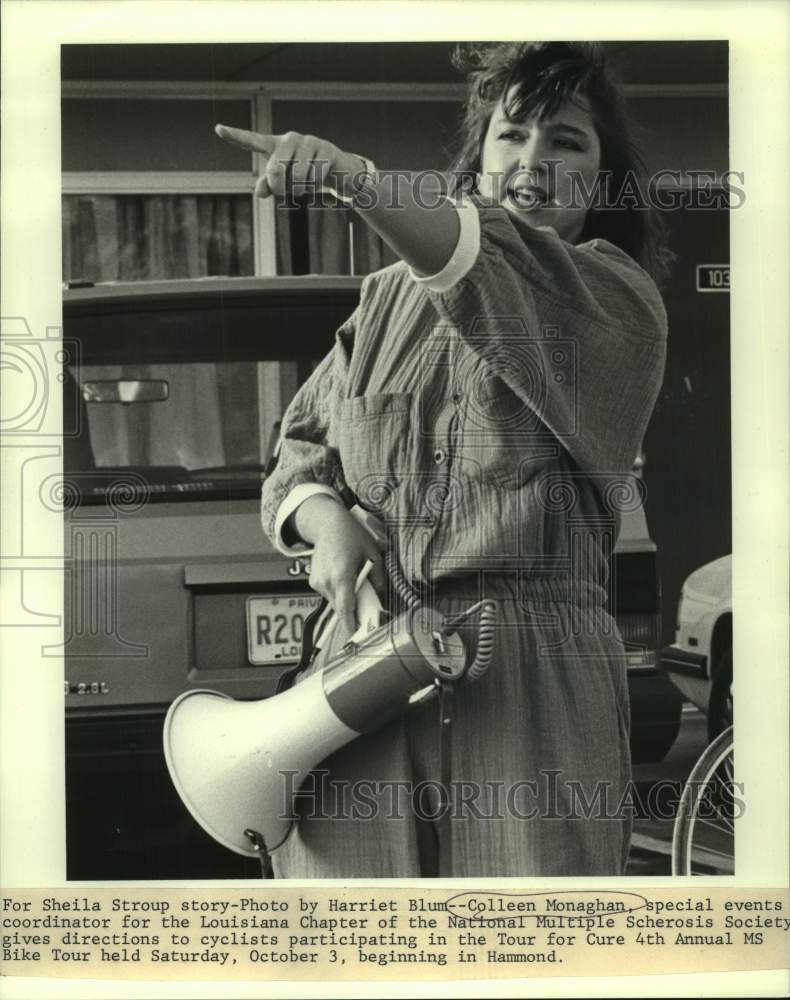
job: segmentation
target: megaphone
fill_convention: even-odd
[[[240,702],[216,691],[188,690],[172,703],[164,724],[164,756],[175,787],[192,816],[208,834],[231,851],[250,857],[260,855],[260,841],[269,855],[285,842],[293,825],[292,803],[286,800],[286,772],[289,789],[297,789],[319,762],[359,735],[375,730],[445,683],[482,673],[490,656],[490,633],[497,610],[490,602],[484,602],[449,623],[435,610],[425,605],[413,606],[357,643],[351,643],[321,669],[287,691],[261,701]],[[478,607],[482,607],[477,658],[469,668],[464,643],[452,627]]]

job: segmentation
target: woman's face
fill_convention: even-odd
[[[601,164],[601,147],[591,115],[585,106],[568,101],[562,104],[554,115],[543,120],[530,119],[518,124],[506,118],[501,99],[491,116],[483,145],[480,184],[480,193],[494,200],[535,227],[546,226],[553,228],[568,243],[578,242],[587,214],[582,195],[581,182],[587,191],[591,191]],[[573,173],[580,179],[575,183],[571,180]]]

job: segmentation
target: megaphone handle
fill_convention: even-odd
[[[301,657],[297,666],[283,674],[279,679],[275,693],[279,694],[293,686],[297,676],[309,666],[316,651],[313,641],[313,635],[316,627],[324,612],[329,605],[324,597],[318,605],[305,619],[303,630]]]
[[[274,879],[274,873],[270,855],[267,848],[263,837],[259,832],[252,829],[245,829],[244,833],[252,843],[258,854],[261,867],[261,877],[264,879]]]

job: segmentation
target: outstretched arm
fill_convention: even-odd
[[[419,274],[430,275],[441,272],[451,259],[459,240],[460,225],[457,212],[452,202],[442,196],[440,177],[428,173],[420,176],[420,189],[416,193],[412,183],[397,184],[397,175],[376,176],[368,174],[365,162],[359,156],[347,153],[328,141],[313,136],[290,132],[280,135],[267,135],[217,124],[216,133],[221,139],[251,152],[262,154],[268,158],[265,171],[258,181],[255,192],[258,197],[285,196],[287,183],[296,187],[333,188],[352,201],[355,210],[375,230],[397,255]]]

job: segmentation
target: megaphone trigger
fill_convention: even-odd
[[[433,683],[416,692],[410,697],[409,702],[410,707],[421,705],[435,698],[439,692],[440,688],[440,683],[437,678]]]

